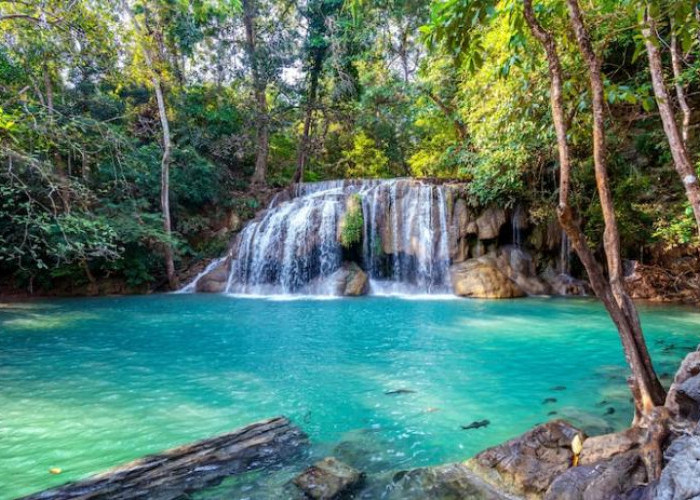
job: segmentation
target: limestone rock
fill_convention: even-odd
[[[611,459],[597,462],[593,464],[579,466],[570,468],[554,480],[544,496],[545,500],[583,500],[620,499],[623,495],[636,487],[645,483],[647,478],[643,462],[636,451],[630,451],[617,455]]]
[[[369,290],[369,280],[367,275],[355,262],[345,264],[329,278],[332,283],[336,294],[342,296],[355,296],[366,295]]]
[[[583,447],[579,459],[579,465],[590,465],[600,461],[607,460],[618,454],[626,453],[638,445],[641,430],[638,428],[630,428],[622,432],[600,435],[588,438],[583,443]]]
[[[486,256],[475,259],[471,259],[451,267],[451,276],[455,295],[477,298],[510,298],[521,297],[526,294],[500,270],[495,259],[491,257]]]
[[[536,270],[533,258],[529,253],[522,249],[511,246],[507,246],[499,249],[497,256],[497,262],[500,270],[506,274],[521,289],[528,295],[548,295],[552,292],[550,286],[536,275]]]
[[[218,267],[214,269],[202,277],[197,283],[196,290],[197,292],[212,293],[220,293],[224,291],[228,278],[228,268],[225,262]]]
[[[360,484],[364,476],[362,473],[333,457],[327,457],[311,466],[293,480],[294,484],[302,490],[308,498],[316,500],[328,500],[336,498],[340,495],[348,492]]]
[[[694,351],[687,355],[682,362],[680,367],[676,374],[665,401],[665,405],[672,413],[681,417],[697,421],[700,417],[700,351]]]
[[[540,498],[548,489],[556,477],[571,467],[573,456],[570,443],[577,434],[582,434],[580,430],[561,420],[555,420],[538,426],[512,440],[495,447],[487,449],[465,463],[471,469],[498,489],[507,493],[527,498]]]
[[[489,207],[476,219],[476,223],[478,230],[478,235],[479,239],[484,240],[497,238],[501,228],[506,223],[506,215],[503,209],[495,207]]]
[[[587,282],[574,278],[568,274],[560,273],[556,273],[553,269],[549,268],[542,274],[542,278],[547,282],[552,292],[557,295],[570,296],[583,296],[592,295],[593,292],[590,286]]]
[[[443,466],[420,468],[405,472],[396,473],[392,487],[387,489],[390,493],[381,497],[393,500],[453,499],[474,500],[506,500],[507,498],[481,479],[473,472],[463,464],[448,464]]]

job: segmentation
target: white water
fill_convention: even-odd
[[[232,254],[232,264],[225,292],[237,295],[288,297],[303,295],[333,296],[336,292],[335,274],[346,260],[354,260],[370,277],[370,293],[380,295],[437,295],[450,293],[448,236],[445,191],[443,187],[408,179],[361,181],[333,181],[300,185],[295,189],[296,197],[286,201],[277,196],[261,219],[248,223],[241,232]],[[354,194],[360,194],[364,221],[362,245],[352,253],[342,247],[339,241],[339,225],[345,212],[347,199]],[[195,291],[197,281],[216,266],[212,264],[182,291]]]

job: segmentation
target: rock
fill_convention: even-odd
[[[486,256],[475,259],[471,259],[453,266],[450,271],[455,294],[463,297],[484,298],[510,298],[521,297],[526,294],[502,272],[498,269],[496,261],[491,257]]]
[[[630,451],[605,461],[601,461],[594,464],[573,467],[565,471],[554,480],[544,496],[545,500],[585,500],[620,499],[623,494],[646,482],[646,474],[643,462],[636,451]]]
[[[581,431],[562,420],[555,420],[538,426],[512,440],[495,447],[487,449],[464,463],[472,470],[499,490],[515,495],[527,498],[538,498],[547,491],[555,478],[571,467],[573,456],[571,442]]]
[[[667,395],[665,406],[669,409],[671,413],[680,417],[696,421],[700,418],[700,351],[694,351],[687,355],[682,362]]]
[[[336,499],[341,494],[347,493],[359,485],[364,476],[361,472],[338,460],[333,457],[327,457],[307,469],[292,481],[298,488],[302,490],[307,497],[316,500]]]
[[[700,436],[690,436],[677,439],[674,443],[681,441],[677,446],[671,459],[663,470],[658,483],[654,489],[653,498],[657,500],[695,500],[700,498]]]
[[[549,286],[553,294],[567,296],[583,296],[592,295],[593,291],[588,283],[584,281],[576,279],[569,275],[561,273],[557,274],[553,269],[549,268],[542,274],[542,277]]]
[[[503,209],[495,207],[489,207],[476,219],[476,223],[478,230],[478,238],[482,240],[493,239],[498,237],[501,227],[506,223],[506,215]]]
[[[227,227],[229,231],[234,232],[239,231],[242,227],[242,221],[239,215],[233,211],[228,215]]]
[[[603,460],[607,460],[616,455],[630,451],[638,445],[641,431],[639,428],[631,428],[621,432],[601,435],[588,438],[583,442],[583,447],[579,457],[579,465],[589,465]]]
[[[384,498],[392,500],[456,499],[471,500],[505,500],[510,497],[504,496],[462,464],[448,464],[443,466],[422,468],[396,474],[392,485],[387,487],[372,498]]]
[[[512,246],[507,246],[499,249],[497,253],[497,260],[499,269],[505,274],[523,290],[527,295],[548,295],[552,292],[548,284],[537,276],[534,262],[532,256],[527,252],[519,248]]]
[[[222,264],[205,275],[197,282],[196,289],[197,292],[212,293],[220,293],[224,291],[229,275],[227,263],[222,261]]]
[[[346,263],[328,278],[336,295],[345,296],[355,296],[366,295],[369,291],[369,280],[367,275],[355,262]]]

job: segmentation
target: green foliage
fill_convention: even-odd
[[[348,200],[345,214],[341,223],[340,241],[343,247],[348,249],[361,241],[364,223],[362,208],[362,200],[360,194],[353,194]]]
[[[364,131],[361,131],[354,136],[352,149],[343,153],[343,156],[348,165],[346,172],[349,177],[364,178],[375,178],[388,177],[392,174],[389,169],[389,160],[385,152],[377,146],[375,141],[367,135]]]

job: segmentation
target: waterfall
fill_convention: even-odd
[[[570,274],[569,258],[571,250],[569,238],[564,230],[562,230],[561,240],[560,257],[560,261],[559,270],[560,274]]]
[[[328,295],[334,293],[333,278],[346,260],[354,260],[368,275],[371,294],[407,293],[446,293],[450,291],[448,221],[445,187],[409,179],[359,181],[343,180],[297,185],[293,198],[276,197],[262,217],[248,223],[240,233],[231,253],[232,261],[225,292],[239,294],[315,294]],[[356,250],[344,249],[339,242],[340,226],[348,198],[356,194],[360,195],[363,218],[362,243]],[[193,290],[197,283],[191,283],[186,289]]]

